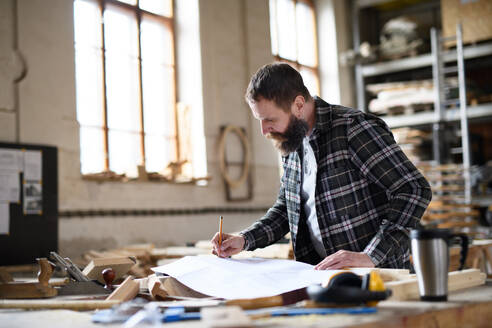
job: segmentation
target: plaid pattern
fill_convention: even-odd
[[[431,198],[431,190],[429,184],[396,144],[389,129],[382,120],[373,115],[349,108],[328,104],[315,96],[316,116],[316,124],[310,139],[317,160],[318,168],[315,199],[316,209],[322,240],[328,255],[342,249],[357,252],[365,252],[377,267],[410,268],[408,230],[416,227]],[[290,231],[296,260],[316,265],[322,260],[314,249],[311,242],[301,201],[302,174],[301,170],[302,148],[283,158],[284,172],[278,197],[275,204],[268,211],[265,216],[241,233],[246,238],[245,251],[265,247],[277,241]]]

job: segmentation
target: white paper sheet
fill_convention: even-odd
[[[29,150],[24,152],[24,180],[38,181],[39,182],[42,178],[42,151],[35,151]]]
[[[1,202],[0,203],[0,235],[3,234],[9,234],[10,212],[9,214],[9,203]]]
[[[341,270],[334,270],[318,271],[311,265],[291,260],[265,259],[256,258],[244,259],[225,259],[210,255],[205,256],[188,256],[169,264],[154,268],[153,271],[163,273],[173,277],[185,285],[203,294],[228,299],[255,298],[272,296],[326,281],[334,274]],[[356,269],[358,274],[368,273],[372,269]]]
[[[0,151],[0,170],[7,170],[14,171],[17,173],[23,170],[23,156],[22,158],[23,153],[21,150],[1,148]]]
[[[0,170],[0,202],[13,202],[18,203],[20,200],[20,179],[18,171]]]

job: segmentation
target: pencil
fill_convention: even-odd
[[[221,247],[222,239],[222,228],[223,220],[223,216],[220,216],[219,219],[219,247]]]

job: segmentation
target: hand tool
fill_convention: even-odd
[[[58,288],[58,295],[90,295],[109,294],[112,292],[106,289],[96,280],[91,280],[68,258],[63,258],[55,252],[50,252],[51,258],[56,261],[57,265],[67,272],[72,279],[64,286]]]

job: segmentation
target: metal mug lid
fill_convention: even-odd
[[[410,231],[410,238],[413,239],[420,239],[418,240],[427,239],[449,239],[451,235],[451,231],[448,229],[415,229]]]

